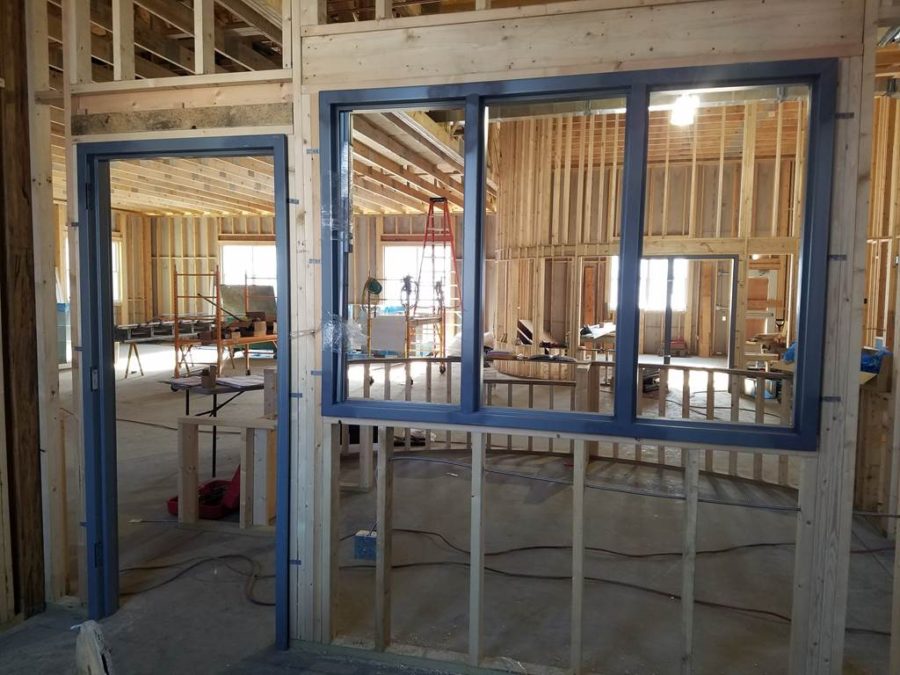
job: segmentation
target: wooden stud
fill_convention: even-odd
[[[772,212],[770,226],[770,232],[772,237],[778,236],[779,231],[780,199],[782,158],[783,114],[784,107],[784,103],[778,101],[776,116],[776,145],[774,161],[774,169],[772,193]]]
[[[184,524],[196,523],[199,517],[198,478],[199,443],[198,425],[185,420],[180,420],[178,424],[178,461],[179,465],[178,486],[178,517],[179,523]]]
[[[471,435],[471,494],[470,507],[469,604],[468,645],[468,664],[476,668],[480,663],[483,653],[483,624],[484,620],[483,603],[484,573],[484,531],[483,527],[485,506],[484,501],[484,484],[486,448],[484,434],[475,431]]]
[[[682,630],[682,648],[681,671],[683,675],[690,675],[693,671],[694,596],[696,551],[699,481],[699,451],[695,449],[681,449],[688,454],[684,471],[685,505],[683,537],[681,604],[682,614],[681,626]]]
[[[194,70],[197,75],[216,73],[215,54],[215,34],[216,30],[214,9],[215,5],[214,0],[194,0]]]
[[[57,268],[59,255],[57,213],[54,203],[51,146],[52,111],[50,105],[38,103],[39,92],[50,89],[47,43],[47,3],[26,3],[27,11],[26,17],[29,53],[28,84],[32,215],[35,291],[38,347],[37,360],[41,457],[41,480],[44,520],[45,593],[48,600],[55,601],[67,593],[68,525],[67,521],[66,468],[60,422],[57,308]]]
[[[841,149],[834,161],[834,185],[852,186],[856,189],[835,190],[832,195],[829,253],[846,257],[847,262],[831,270],[828,281],[824,363],[834,364],[823,371],[822,392],[835,400],[824,404],[816,458],[808,461],[800,492],[801,513],[799,517],[792,615],[790,671],[794,673],[838,672],[842,668],[852,521],[852,492],[855,458],[859,393],[858,364],[845,355],[858,353],[861,342],[861,316],[863,297],[865,243],[871,151],[871,130],[876,38],[877,4],[872,0],[865,2],[865,22],[863,28],[863,56],[843,59],[839,62],[837,110],[853,113],[836,127],[836,147]]]
[[[377,459],[376,522],[377,537],[376,542],[375,619],[375,649],[383,652],[391,643],[391,586],[393,507],[393,486],[394,470],[393,465],[394,427],[379,427],[379,450]]]
[[[585,494],[586,475],[588,464],[588,453],[585,441],[575,441],[573,462],[573,493],[572,578],[570,668],[576,675],[583,672],[583,639],[584,567],[585,547],[584,534],[585,508],[584,500]]]
[[[113,58],[114,80],[135,80],[134,8],[132,0],[112,0],[113,46]]]

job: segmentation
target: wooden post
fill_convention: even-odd
[[[585,365],[577,365],[575,373],[576,387],[575,391],[576,401],[575,409],[579,411],[594,412],[599,412],[600,406],[600,368],[598,364],[592,363]],[[588,455],[593,457],[598,451],[599,443],[595,441],[587,442]],[[530,393],[529,399],[534,395]]]
[[[255,497],[255,447],[256,437],[253,429],[249,428],[242,430],[242,442],[240,457],[239,527],[243,529],[249,527],[253,524],[253,505]]]
[[[178,481],[178,518],[180,524],[197,522],[199,514],[198,479],[199,437],[197,424],[191,421],[182,419],[178,424],[178,464],[179,468]]]
[[[13,579],[17,609],[26,618],[42,610],[45,598],[44,557],[38,379],[35,365],[38,359],[35,302],[34,236],[32,224],[29,99],[26,2],[6,2],[0,12],[0,78],[5,84],[0,90],[0,184],[3,188],[0,204],[0,326],[4,332],[3,375],[6,392],[5,407],[6,443],[0,450],[6,453],[10,524]]]
[[[873,99],[877,9],[877,0],[866,0],[862,56],[841,59],[839,63],[837,109],[843,114],[836,124],[836,143],[829,246],[829,267],[826,308],[825,347],[822,392],[823,399],[818,451],[813,459],[806,460],[800,492],[791,635],[791,673],[838,673],[842,670],[849,568],[859,391],[858,362],[862,336],[863,287],[871,144],[871,118]]]
[[[50,90],[49,63],[47,47],[48,20],[46,3],[29,2],[27,16],[29,43],[29,95],[32,201],[35,290],[38,348],[37,356],[41,458],[41,477],[44,525],[45,591],[48,600],[57,600],[67,593],[67,565],[68,545],[66,489],[66,469],[60,423],[57,317],[56,268],[58,256],[56,210],[53,200],[51,141],[51,106],[38,102],[39,95]]]
[[[573,523],[572,546],[572,600],[570,669],[577,675],[581,673],[583,668],[583,607],[584,585],[584,555],[585,551],[584,534],[584,501],[588,453],[585,441],[575,441],[573,468]]]
[[[683,536],[682,583],[681,601],[682,615],[682,675],[690,675],[692,671],[693,622],[697,521],[699,482],[699,450],[693,448],[683,449],[682,453],[687,453],[684,472],[685,498],[685,508]]]
[[[113,58],[114,80],[133,80],[135,76],[134,14],[133,0],[112,0],[113,44]]]
[[[276,430],[264,429],[253,429],[254,439],[253,474],[254,480],[253,485],[252,524],[265,526],[270,525],[275,515],[276,491]]]
[[[212,74],[216,72],[215,59],[215,29],[214,0],[194,0],[194,26],[195,58],[194,68],[196,74]]]
[[[339,428],[344,425],[326,425],[323,430],[322,507],[319,550],[320,587],[318,593],[320,600],[321,641],[328,643],[332,641],[335,632],[336,606],[339,592],[338,587],[339,561],[338,548],[339,544],[338,525],[340,518],[340,468],[341,446]],[[378,541],[382,540],[379,522]]]
[[[10,490],[9,469],[5,449],[7,448],[4,367],[2,356],[0,359],[0,446],[4,451],[0,453],[0,625],[8,623],[15,617],[15,584],[13,576],[12,543],[11,533],[10,504],[11,495]],[[0,296],[0,355],[4,354],[2,300]]]
[[[375,0],[375,19],[387,19],[392,17],[392,0]]]
[[[299,15],[299,26],[305,26],[322,25],[327,23],[327,0],[306,0],[300,4]]]
[[[66,211],[66,219],[68,246],[69,295],[72,356],[71,378],[74,383],[81,383],[80,327],[79,294],[80,281],[78,220],[79,216],[79,197],[77,163],[70,115],[65,115]],[[72,86],[91,82],[92,72],[90,49],[91,39],[90,3],[67,0],[62,4],[64,60],[64,110],[72,111]],[[85,453],[81,429],[83,409],[81,387],[75,385],[72,392],[72,415],[70,422],[76,442],[73,472],[75,479],[75,501],[78,506],[77,523],[85,520],[85,482],[83,457]],[[78,594],[83,602],[87,603],[87,576],[86,529],[80,526],[77,530]]]
[[[471,435],[471,489],[470,512],[470,557],[468,657],[469,665],[476,667],[480,664],[482,656],[484,562],[484,533],[483,529],[484,509],[484,467],[486,450],[484,434],[474,431]]]
[[[360,474],[359,483],[359,487],[364,490],[369,492],[374,482],[374,455],[373,432],[374,427],[364,426],[359,426],[359,470]]]
[[[376,543],[375,616],[375,649],[383,652],[391,643],[391,592],[393,479],[394,472],[392,463],[394,440],[394,427],[379,427],[379,450],[377,460],[376,500],[377,504],[376,521],[377,538]]]

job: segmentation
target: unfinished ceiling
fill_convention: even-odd
[[[213,215],[271,215],[274,210],[274,193],[273,166],[270,158],[241,157],[237,158],[164,158],[149,160],[114,161],[110,167],[111,200],[113,209],[139,212],[154,215],[174,214]]]

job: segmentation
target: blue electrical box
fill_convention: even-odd
[[[359,530],[354,537],[354,558],[361,560],[370,560],[374,561],[376,558],[376,548],[377,534],[372,530]]]

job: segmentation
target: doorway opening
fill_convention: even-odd
[[[283,137],[237,137],[224,139],[83,145],[79,150],[85,194],[81,248],[83,327],[83,381],[89,613],[102,618],[148,593],[170,594],[191,624],[216,628],[236,658],[286,640],[286,572],[288,431],[286,423],[289,353],[285,336],[290,331],[285,144]]]

